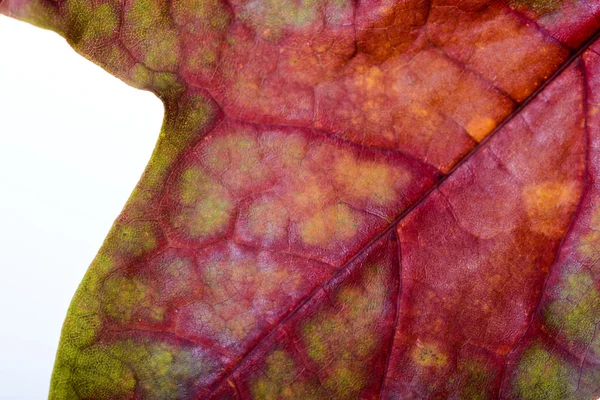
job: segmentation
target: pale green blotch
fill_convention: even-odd
[[[514,382],[514,389],[517,395],[523,400],[560,400],[565,398],[576,389],[577,381],[577,372],[576,368],[558,356],[550,353],[540,344],[534,344],[524,352],[517,367],[516,376]]]
[[[175,96],[183,90],[182,84],[180,83],[176,74],[168,72],[156,72],[154,75],[153,85],[152,88],[160,93],[164,96]]]
[[[118,11],[114,5],[109,3],[103,3],[94,8],[92,12],[93,17],[89,21],[83,33],[82,39],[83,41],[94,40],[105,37],[111,37],[115,32],[119,23],[119,15]]]
[[[117,238],[119,241],[119,248],[128,255],[139,257],[148,254],[156,248],[157,244],[157,239],[155,235],[155,228],[152,222],[146,221],[135,221],[121,227],[117,231]]]
[[[186,60],[189,68],[196,70],[201,70],[205,68],[214,68],[216,64],[217,59],[217,55],[214,49],[207,47],[200,48],[191,49]]]
[[[160,400],[183,398],[187,395],[184,384],[211,372],[211,364],[195,357],[190,350],[165,343],[159,343],[147,341],[139,342],[131,340],[122,340],[108,345],[100,344],[92,346],[79,353],[72,375],[72,386],[85,398],[91,398],[112,399],[122,397],[130,397],[137,388],[137,392],[145,399]]]
[[[549,326],[565,335],[569,340],[582,342],[585,343],[592,339],[595,330],[595,326],[600,320],[600,292],[594,280],[590,274],[586,272],[578,272],[567,275],[559,287],[561,300],[555,300],[548,306],[544,312],[544,316]]]
[[[140,185],[145,188],[153,190],[161,190],[175,160],[180,153],[180,149],[179,149],[165,137],[164,131],[164,127],[160,135],[156,146],[146,169],[141,180]]]
[[[72,385],[76,392],[82,398],[107,399],[113,399],[123,397],[133,392],[135,388],[136,381],[133,373],[124,363],[114,357],[104,349],[98,346],[91,346],[81,351],[78,355],[76,363],[71,377]],[[57,394],[56,399],[60,398]]]
[[[184,388],[181,384],[210,373],[211,369],[211,364],[197,358],[188,350],[165,344],[154,344],[140,345],[127,345],[124,351],[125,361],[132,364],[135,372],[139,379],[139,384],[145,399],[155,400],[184,398],[186,394]]]
[[[564,0],[511,0],[510,3],[512,6],[521,7],[528,9],[534,12],[536,15],[541,16],[557,11],[562,5]]]
[[[65,0],[63,7],[68,27],[67,38],[70,43],[78,44],[84,34],[87,27],[93,17],[93,8],[91,0]]]
[[[125,20],[127,28],[127,43],[139,46],[143,54],[143,60],[139,60],[149,68],[156,71],[172,71],[176,68],[180,55],[180,49],[177,32],[169,16],[168,3],[149,0],[133,0],[130,8],[128,8],[125,14]]]
[[[74,296],[62,329],[62,335],[59,355],[63,355],[70,359],[73,354],[68,353],[73,350],[86,346],[93,342],[97,333],[101,326],[100,313],[100,292],[105,276],[114,268],[114,264],[110,257],[108,257],[102,250],[88,270]]]
[[[91,344],[94,340],[98,331],[101,327],[101,320],[99,314],[97,313],[85,315],[77,315],[70,312],[65,321],[63,327],[63,335],[66,341],[75,347],[80,348]]]
[[[70,305],[62,330],[60,343],[55,364],[49,398],[64,399],[78,398],[71,385],[71,371],[81,349],[93,343],[101,327],[100,310],[100,288],[104,278],[108,272],[114,269],[114,261],[106,254],[108,249],[106,243],[85,275]]]
[[[128,18],[134,26],[136,30],[142,31],[146,31],[150,29],[154,23],[156,23],[163,17],[160,2],[153,0],[133,0],[131,4],[131,9],[128,14]]]
[[[128,74],[131,84],[137,88],[145,89],[151,86],[153,78],[153,72],[141,63],[137,63],[136,65],[132,67]]]
[[[305,380],[298,375],[300,371],[297,367],[295,362],[287,352],[278,349],[269,354],[266,359],[266,367],[263,374],[256,378],[251,385],[251,390],[252,398],[258,400],[294,400],[299,399],[314,400],[323,399],[325,394],[320,385],[312,380]]]
[[[113,259],[107,255],[108,251],[107,247],[103,247],[91,265],[84,277],[74,297],[68,314],[75,314],[84,315],[98,313],[99,307],[98,294],[105,276],[114,269],[115,265]]]
[[[223,180],[228,187],[241,190],[253,182],[258,182],[266,177],[269,173],[262,162],[263,150],[252,132],[248,132],[244,130],[240,130],[234,134],[216,137],[210,141],[204,150],[204,164],[208,166],[212,171],[218,175],[223,173]]]
[[[299,232],[301,237],[304,242],[310,245],[317,245],[323,247],[329,247],[334,246],[341,242],[351,239],[356,235],[362,222],[362,216],[344,203],[340,202],[338,204],[329,206],[317,212],[306,220],[302,221],[299,227]]]
[[[152,288],[147,284],[136,278],[120,276],[111,276],[104,282],[104,289],[102,293],[102,311],[107,315],[119,321],[124,322],[130,321],[134,315],[136,311],[143,309],[148,315],[156,321],[162,320],[164,316],[164,309],[154,304],[152,293]]]
[[[223,231],[229,224],[234,208],[234,203],[225,187],[217,182],[199,167],[191,167],[182,172],[178,183],[179,203],[185,206],[184,210],[174,218],[173,223],[174,227],[182,227],[187,233],[196,238],[207,237]]]
[[[175,98],[183,91],[183,87],[176,74],[169,72],[154,72],[141,63],[137,63],[126,72],[127,83],[137,88],[148,90],[155,92],[163,99],[171,99]]]
[[[289,28],[301,27],[312,23],[317,20],[318,14],[319,1],[315,0],[301,0],[297,2],[289,0],[254,0],[247,4],[241,14],[241,18],[247,21],[254,26],[259,34],[269,40],[280,40],[284,29]]]
[[[286,207],[280,201],[274,200],[259,200],[251,204],[247,212],[247,221],[249,232],[252,236],[264,241],[269,241],[283,238],[286,234],[289,221],[289,213]]]
[[[134,189],[127,202],[125,208],[129,216],[133,219],[140,220],[147,217],[148,210],[154,203],[158,197],[158,193],[151,191],[143,189],[139,183]]]
[[[176,128],[179,134],[177,136],[184,136],[184,141],[186,144],[189,137],[190,136],[197,133],[199,129],[204,127],[215,117],[216,113],[215,107],[213,105],[205,96],[199,95],[192,95],[182,101],[181,111],[176,122]]]
[[[199,136],[201,129],[207,125],[214,117],[216,113],[214,106],[202,95],[192,95],[181,100],[176,118],[166,118],[160,133],[157,145],[142,179],[141,185],[153,190],[161,188],[169,173],[173,164],[178,158],[183,150]],[[140,67],[142,78],[146,77],[144,73],[145,67]],[[172,85],[173,90],[177,90],[179,83],[177,82]]]
[[[177,31],[170,27],[168,28],[158,29],[154,34],[150,34],[148,38],[149,42],[147,47],[147,51],[144,60],[145,64],[152,68],[159,70],[166,70],[170,71],[175,69],[177,65],[180,56],[179,51],[179,47]]]
[[[324,366],[331,355],[330,344],[329,346],[328,339],[341,329],[335,327],[334,324],[339,324],[339,321],[328,320],[322,321],[318,318],[316,318],[305,324],[302,331],[303,333],[303,337],[307,345],[308,356],[318,365]]]
[[[334,391],[337,399],[345,399],[352,400],[358,398],[358,395],[365,386],[367,382],[365,371],[365,368],[357,368],[356,366],[349,363],[345,365],[340,363],[336,363],[324,381],[324,386],[328,389]]]
[[[461,366],[460,371],[465,383],[460,386],[460,394],[458,398],[461,400],[484,400],[490,398],[491,387],[493,387],[494,375],[488,371],[483,363],[476,361],[468,360]]]
[[[347,16],[353,14],[353,5],[350,1],[346,0],[334,0],[329,2],[325,15],[328,21],[332,24],[341,24],[343,20],[345,20]]]
[[[219,0],[180,0],[173,3],[173,16],[177,24],[182,26],[193,33],[197,32],[197,25],[201,26],[203,30],[210,30],[220,32],[224,32],[231,22],[231,16],[227,10]]]
[[[216,183],[209,174],[207,174],[201,167],[191,167],[184,170],[181,175],[178,183],[179,193],[178,202],[185,206],[193,206],[205,193],[209,193],[215,190],[219,190],[223,187]]]
[[[329,310],[324,310],[320,312],[313,318],[303,325],[302,336],[308,356],[317,366],[325,371],[323,383],[326,388],[336,394],[336,398],[343,399],[355,399],[368,383],[369,372],[365,367],[370,359],[374,349],[381,344],[380,338],[373,331],[385,305],[387,269],[376,265],[367,265],[362,278],[362,284],[356,287],[350,286],[342,288],[336,296],[334,306]]]
[[[185,225],[187,230],[190,235],[197,238],[202,237],[207,237],[220,232],[227,227],[231,218],[233,210],[233,204],[231,200],[223,195],[224,193],[211,193],[196,202],[191,211],[180,216],[177,224]]]

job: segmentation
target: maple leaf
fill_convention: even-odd
[[[600,24],[600,2],[581,0],[440,1],[349,0],[3,0],[0,12],[59,32],[79,52],[129,84],[155,93],[165,102],[165,121],[150,163],[76,293],[64,324],[50,391],[51,399],[371,399],[455,398],[590,399],[600,397],[600,193],[595,179],[600,173],[600,43],[595,42]]]

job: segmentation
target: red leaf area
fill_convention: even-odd
[[[600,170],[600,45],[594,41],[600,22],[600,3],[585,0],[439,1],[257,0],[184,0],[171,2],[154,0],[3,0],[0,11],[62,33],[77,50],[132,85],[153,91],[165,101],[165,122],[150,164],[76,293],[64,326],[50,393],[52,399],[100,399],[592,399],[600,396],[600,233],[600,193],[595,182]]]

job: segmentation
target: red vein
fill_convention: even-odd
[[[589,150],[590,146],[588,122],[588,93],[587,72],[583,61],[579,57],[581,50],[576,60],[579,64],[576,66],[581,70],[582,76],[582,98],[584,119],[585,149],[584,185],[582,192],[577,204],[576,208],[571,217],[567,228],[557,248],[554,259],[544,280],[539,296],[535,305],[531,312],[530,319],[523,331],[523,333],[505,357],[497,397],[500,400],[502,393],[502,388],[505,383],[507,377],[508,363],[513,354],[519,347],[522,341],[533,324],[536,316],[539,312],[546,290],[548,282],[566,239],[568,238],[575,224],[585,198],[589,189]]]
[[[401,244],[397,232],[394,234],[397,248],[397,265],[398,263],[397,280],[398,278],[395,307],[395,319],[392,332],[391,331],[388,349],[388,353],[386,359],[385,366],[381,380],[378,399],[382,399],[385,382],[391,359],[391,354],[392,354],[396,331],[399,324],[400,316],[400,307],[402,291],[402,263]]]
[[[267,340],[282,326],[288,321],[321,290],[330,283],[335,281],[351,267],[353,262],[360,257],[378,241],[396,227],[399,222],[428,199],[432,192],[438,189],[457,169],[461,167],[472,157],[506,125],[526,107],[552,82],[567,68],[575,62],[586,49],[600,37],[600,28],[573,54],[539,87],[503,121],[483,140],[464,157],[418,199],[379,233],[374,236],[364,247],[360,249],[348,260],[327,280],[313,290],[310,294],[297,304],[295,308],[285,315],[266,332],[262,337],[258,338],[255,342],[224,375],[213,383],[213,389],[206,398],[210,398],[224,381],[230,377],[258,346]]]

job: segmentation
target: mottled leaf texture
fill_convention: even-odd
[[[76,293],[65,321],[50,390],[50,399],[595,399],[600,397],[600,161],[600,43],[600,0],[0,0],[0,12],[60,32],[78,52],[133,86],[155,92],[165,103],[165,121],[150,163]]]

